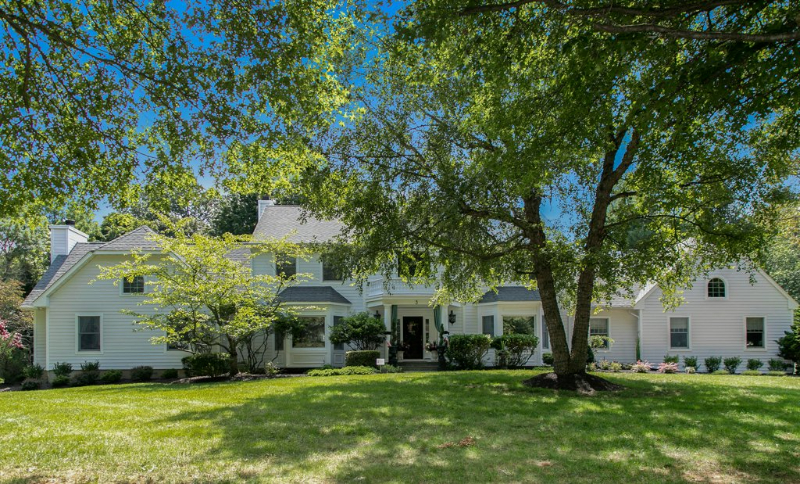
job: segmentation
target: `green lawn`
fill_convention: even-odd
[[[623,392],[590,397],[525,388],[519,383],[534,372],[490,371],[321,378],[299,378],[201,385],[139,384],[0,394],[0,482],[55,481],[130,481],[401,482],[727,482],[800,482],[800,378],[688,375],[615,374],[608,378],[629,388]],[[472,446],[451,445],[469,437],[475,440]]]

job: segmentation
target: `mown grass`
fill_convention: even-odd
[[[623,392],[589,397],[523,387],[520,382],[534,374],[529,371],[489,371],[286,379],[200,385],[136,384],[0,394],[0,482],[33,481],[194,481],[471,483],[476,482],[800,482],[800,378],[688,375],[613,374],[608,378],[627,387]],[[454,446],[469,436],[474,445]]]

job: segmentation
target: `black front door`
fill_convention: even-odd
[[[404,359],[422,359],[423,355],[423,317],[403,317],[403,337]]]

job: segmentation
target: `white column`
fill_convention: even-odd
[[[383,304],[383,318],[385,326],[387,331],[391,332],[391,326],[392,328],[391,319],[391,305]],[[388,361],[389,354],[388,345],[384,343],[383,357]],[[391,335],[386,337],[386,341],[391,341]]]

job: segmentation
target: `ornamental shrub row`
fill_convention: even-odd
[[[483,367],[483,359],[487,353],[492,342],[491,338],[487,335],[479,334],[461,334],[449,336],[449,344],[446,351],[446,355],[451,364],[459,369],[466,370],[479,369]]]
[[[380,356],[380,352],[377,350],[357,350],[345,352],[345,367],[369,367],[376,368],[376,361]]]

